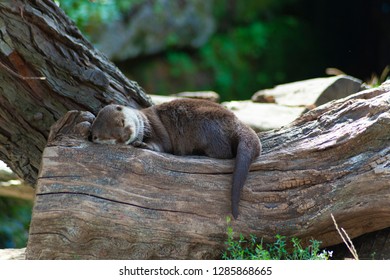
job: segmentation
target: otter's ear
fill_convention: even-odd
[[[125,119],[121,119],[121,123],[122,127],[125,127]]]

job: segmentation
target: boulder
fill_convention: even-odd
[[[292,122],[298,117],[305,111],[305,107],[289,107],[276,104],[255,103],[251,101],[233,101],[222,103],[225,107],[229,109],[243,122],[253,128],[256,132],[265,131],[282,127]]]
[[[199,99],[203,99],[218,103],[218,102],[220,98],[218,94],[219,93],[217,93],[213,91],[185,91],[187,92],[182,92],[170,95],[149,95],[153,103],[153,104],[157,105],[163,103],[172,101],[176,99],[185,98]]]
[[[92,39],[96,46],[112,60],[123,60],[136,57],[142,54],[149,55],[157,53],[164,50],[168,47],[186,47],[197,48],[206,42],[215,29],[215,24],[212,12],[212,1],[192,0],[177,1],[161,0],[154,1],[144,1],[133,6],[121,20],[115,21],[101,30],[97,30],[92,35]]]
[[[180,97],[174,96],[158,95],[149,95],[154,105],[162,104],[163,103],[172,101],[179,98]]]
[[[296,106],[305,107],[310,107],[322,105],[332,100],[343,98],[351,94],[358,92],[365,88],[362,85],[362,81],[350,76],[344,75],[339,75],[337,76],[322,78],[317,78],[279,85],[274,88],[270,89],[261,90],[255,93],[252,98],[252,101],[263,103],[275,103],[281,105],[298,107]]]
[[[24,260],[26,259],[25,254],[26,248],[22,248],[20,249],[0,249],[0,260]]]
[[[220,99],[220,98],[219,94],[213,91],[187,91],[185,92],[181,92],[174,95],[174,96],[186,98],[198,99],[202,99],[207,100],[218,103]]]
[[[317,78],[279,85],[271,89],[260,90],[254,94],[251,101],[235,101],[222,103],[223,105],[233,111],[238,117],[241,120],[253,128],[256,132],[280,128],[290,123],[309,110],[333,100],[340,99],[366,88],[360,80],[346,75],[323,78]]]

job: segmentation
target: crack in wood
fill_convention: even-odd
[[[200,214],[186,211],[180,211],[167,209],[157,208],[153,208],[139,205],[121,201],[100,196],[92,194],[80,192],[46,192],[44,193],[37,193],[36,196],[63,195],[61,194],[69,195],[83,195],[95,198],[101,200],[107,201],[120,204],[139,208],[152,211],[168,212],[175,213],[179,213],[191,215],[194,215],[205,218],[207,217]]]
[[[29,235],[33,236],[34,235],[57,235],[68,241],[69,243],[73,243],[74,242],[67,237],[67,236],[60,232],[54,232],[46,231],[38,232],[34,232],[30,231],[29,234]]]

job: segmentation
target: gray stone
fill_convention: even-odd
[[[219,99],[219,95],[216,92],[212,91],[189,91],[185,92],[182,92],[175,94],[167,96],[168,95],[149,95],[152,100],[153,104],[157,105],[163,103],[172,101],[176,99],[187,98],[199,99],[203,99],[218,103]]]
[[[215,24],[212,12],[212,7],[213,1],[193,0],[174,1],[164,0],[156,0],[154,1],[146,1],[134,6],[122,20],[114,22],[108,26],[92,34],[92,40],[98,48],[112,60],[123,60],[135,57],[144,54],[154,54],[163,50],[169,47],[188,47],[197,48],[206,42],[215,29]]]
[[[298,117],[305,111],[305,107],[289,107],[276,104],[255,103],[251,101],[232,101],[222,103],[225,107],[229,109],[243,122],[252,128],[257,132],[269,130],[279,128],[288,124],[293,121]]]
[[[248,100],[244,101],[233,101],[221,103],[227,108],[233,112],[239,119],[251,127],[257,132],[277,129],[290,123],[312,108],[326,103],[332,100],[343,98],[351,94],[358,92],[365,88],[361,81],[352,77],[344,75],[331,77],[311,79],[287,84],[279,85],[272,89],[262,90],[258,92],[253,96],[252,101]],[[178,98],[173,96],[151,96],[154,103],[158,104]],[[188,96],[192,93],[187,93],[180,96]]]
[[[255,93],[252,98],[252,101],[266,103],[276,103],[280,105],[291,106],[300,106],[309,107],[322,105],[332,100],[343,98],[351,94],[358,92],[362,89],[362,81],[359,80],[350,76],[342,75],[324,78],[318,78],[301,81],[279,85],[274,88],[270,89],[261,90]]]
[[[0,260],[25,260],[25,252],[26,248],[23,248],[19,249],[0,249]]]
[[[158,95],[149,95],[154,105],[162,104],[163,103],[172,101],[181,97],[174,96]]]
[[[180,97],[198,99],[202,99],[207,100],[218,103],[220,99],[220,98],[219,94],[213,91],[185,91],[187,92],[182,92],[175,94],[175,96]]]

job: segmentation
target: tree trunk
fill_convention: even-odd
[[[131,106],[138,108],[150,105],[150,101],[141,88],[134,82],[127,80],[120,71],[99,52],[83,37],[74,24],[52,0],[9,0],[0,2],[0,146],[0,158],[9,165],[16,174],[31,184],[35,184],[42,154],[51,125],[68,111],[73,109],[97,112],[103,105],[114,102]]]
[[[43,155],[27,250],[27,258],[34,259],[80,259],[98,258],[107,259],[202,259],[219,258],[226,239],[227,218],[230,214],[230,189],[234,160],[221,160],[202,157],[182,157],[145,150],[128,146],[112,146],[93,144],[87,140],[89,123],[94,119],[89,113],[75,111],[69,113],[53,127],[49,141]],[[331,213],[351,238],[390,226],[390,82],[379,88],[365,91],[342,100],[331,102],[309,112],[290,125],[279,130],[260,134],[264,152],[253,165],[242,195],[239,218],[230,222],[234,230],[245,235],[254,234],[269,241],[277,234],[302,238],[305,245],[312,238],[322,241],[323,247],[342,242],[332,222]]]

